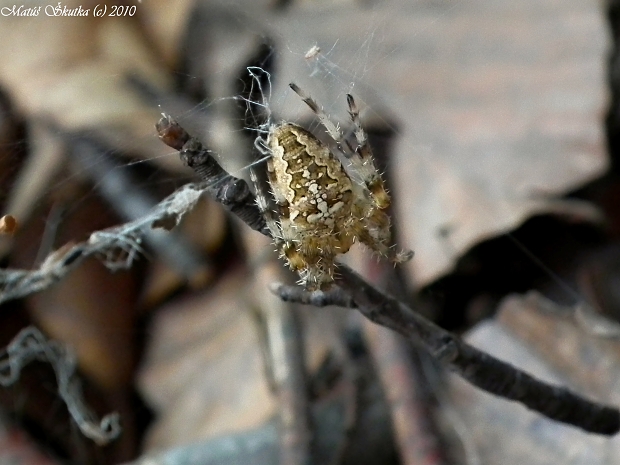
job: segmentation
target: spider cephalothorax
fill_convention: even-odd
[[[357,239],[371,249],[395,262],[407,261],[412,256],[411,252],[396,252],[391,246],[390,219],[384,211],[390,204],[390,199],[384,187],[382,179],[375,167],[365,133],[359,124],[359,114],[352,95],[347,95],[350,115],[354,124],[358,147],[354,149],[344,142],[343,133],[328,118],[318,105],[295,84],[290,84],[292,88],[316,114],[328,133],[349,161],[357,176],[351,176],[340,161],[327,146],[306,130],[292,122],[270,126],[266,141],[262,141],[270,157],[267,162],[268,179],[276,206],[275,213],[256,182],[258,201],[279,251],[292,269],[298,272],[304,285],[310,290],[326,288],[333,281],[336,256],[347,252]],[[344,144],[350,153],[344,152]]]

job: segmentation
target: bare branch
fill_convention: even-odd
[[[266,266],[258,267],[254,276],[253,286],[260,292],[248,293],[249,300],[248,304],[254,314],[260,339],[268,382],[278,406],[279,447],[279,464],[284,465],[308,465],[313,463],[312,451],[315,429],[311,416],[304,344],[298,313],[294,306],[286,303],[271,293],[261,292],[283,272],[277,263],[270,263]],[[261,249],[254,246],[250,252],[256,261]],[[266,240],[254,237],[259,243],[268,244]]]
[[[36,270],[0,269],[0,303],[44,290],[60,280],[89,256],[97,256],[102,259],[106,266],[113,270],[130,267],[135,259],[141,251],[141,243],[145,232],[155,227],[171,229],[179,223],[184,214],[191,210],[205,190],[204,186],[196,184],[187,184],[163,200],[147,215],[137,220],[101,231],[94,232],[87,241],[74,244],[67,244],[49,255]]]
[[[103,197],[125,221],[132,221],[141,219],[149,215],[157,205],[156,199],[135,178],[130,169],[117,169],[116,163],[105,146],[86,134],[77,133],[71,135],[69,143],[71,147],[70,153],[80,168],[80,172],[88,174],[97,190]],[[213,271],[212,265],[204,255],[200,253],[181,235],[158,229],[147,228],[141,232],[145,242],[153,252],[181,276],[193,283],[201,282],[205,277],[211,275]]]
[[[8,346],[0,359],[0,385],[5,387],[9,386],[17,381],[23,368],[32,361],[38,360],[50,363],[56,375],[59,394],[67,406],[72,417],[84,435],[95,441],[99,445],[107,444],[118,436],[121,430],[117,413],[108,414],[98,422],[93,414],[84,403],[80,384],[75,375],[76,361],[74,354],[66,347],[55,341],[48,341],[42,333],[34,327],[27,327],[20,332]]]
[[[282,465],[305,465],[311,463],[310,446],[312,435],[309,414],[309,405],[307,393],[303,341],[300,330],[298,318],[293,308],[280,301],[278,306],[276,297],[271,296],[277,303],[263,309],[268,340],[269,355],[271,359],[270,364],[280,411],[281,441],[281,453],[280,460]]]
[[[498,396],[518,402],[554,420],[576,426],[590,432],[606,435],[615,435],[620,429],[620,412],[616,408],[592,402],[564,388],[550,385],[465,343],[396,300],[378,291],[345,265],[340,265],[337,283],[344,292],[330,291],[308,293],[282,285],[276,285],[271,289],[286,300],[317,305],[342,305],[349,307],[354,304],[363,315],[372,321],[400,333],[415,343],[421,344],[436,358],[451,370],[481,389]],[[172,118],[165,115],[158,124],[159,136],[169,145],[177,149],[181,146],[181,158],[190,166],[208,183],[225,181],[229,175],[217,164],[196,139],[192,139]],[[231,210],[251,227],[265,235],[269,234],[256,203],[252,194],[243,197]],[[211,193],[221,202],[220,194],[217,190]],[[350,294],[352,302],[345,295]]]
[[[481,389],[495,395],[518,402],[554,420],[576,426],[590,432],[606,435],[615,435],[620,429],[620,412],[615,408],[590,401],[564,388],[551,385],[539,380],[517,368],[471,346],[423,317],[395,299],[382,293],[365,281],[346,265],[340,265],[338,283],[353,299],[354,305],[365,317],[378,324],[394,330],[417,344],[421,344],[437,359],[451,370]],[[311,294],[302,290],[293,291],[287,286],[273,287],[274,291],[288,299],[301,302],[311,300],[316,305],[319,301],[303,294]],[[324,299],[324,305],[336,305],[342,298],[339,293],[333,292],[334,300]],[[291,298],[299,295],[299,300]]]
[[[292,302],[319,307],[323,307],[331,305],[347,308],[355,308],[356,306],[351,296],[340,288],[336,286],[324,291],[320,290],[312,291],[307,291],[303,288],[299,286],[291,286],[280,283],[271,283],[270,290],[284,301],[288,302]]]
[[[283,299],[318,305],[332,304],[349,307],[356,306],[361,313],[375,323],[393,329],[416,343],[422,343],[431,354],[465,379],[485,391],[518,402],[554,420],[573,425],[594,433],[609,435],[616,434],[620,428],[620,412],[615,408],[591,402],[563,388],[549,385],[514,367],[468,345],[455,336],[440,328],[403,304],[375,289],[347,267],[342,264],[338,281],[341,291],[314,292],[309,295],[300,289],[293,289],[280,285],[273,288]],[[108,268],[129,267],[140,250],[140,245],[145,229],[155,227],[170,229],[178,224],[182,216],[194,206],[205,190],[258,232],[269,235],[265,222],[245,181],[229,175],[208,153],[199,141],[190,137],[172,118],[164,116],[158,125],[159,136],[169,145],[179,150],[182,160],[204,179],[201,184],[189,184],[176,191],[157,205],[150,214],[138,220],[92,234],[87,241],[68,245],[54,252],[35,270],[0,270],[0,303],[45,289],[61,279],[87,257],[95,255],[102,256]],[[16,338],[16,342],[7,349],[8,359],[0,365],[0,373],[9,370],[1,379],[3,386],[12,383],[22,367],[31,360],[46,358],[55,367],[62,396],[83,432],[97,441],[105,441],[117,434],[115,418],[107,415],[97,427],[84,407],[76,383],[72,378],[74,363],[62,363],[62,349],[53,349],[37,330],[27,329]]]
[[[420,373],[412,361],[410,343],[399,335],[365,319],[364,333],[375,368],[380,379],[391,414],[395,438],[402,465],[438,465],[446,463],[445,455],[441,449],[440,442],[432,430],[427,400],[424,395]]]

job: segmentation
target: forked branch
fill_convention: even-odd
[[[590,432],[605,435],[615,435],[620,429],[620,412],[617,408],[600,404],[586,399],[562,387],[554,386],[539,380],[515,367],[469,345],[456,336],[444,330],[395,299],[383,293],[365,281],[348,267],[340,264],[337,283],[339,288],[328,292],[318,291],[309,293],[300,288],[276,285],[273,289],[282,299],[320,306],[334,304],[358,309],[365,317],[378,324],[396,331],[412,341],[425,347],[434,357],[448,368],[479,388],[498,396],[515,401],[554,420],[576,426]],[[193,138],[170,116],[164,115],[157,125],[160,138],[168,145],[180,151],[183,162],[194,170],[206,184],[220,186],[239,181],[224,171],[197,140]],[[228,205],[231,211],[236,214],[251,227],[265,235],[269,234],[253,196],[244,185],[243,195],[237,196],[232,208],[221,192],[221,187],[213,189],[211,193],[219,201]]]

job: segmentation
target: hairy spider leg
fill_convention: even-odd
[[[364,220],[368,227],[359,233],[359,239],[363,243],[395,263],[401,263],[410,260],[413,256],[413,251],[400,251],[389,245],[391,241],[391,228],[389,216],[383,211],[390,206],[390,198],[385,188],[382,178],[376,168],[367,135],[361,125],[359,117],[359,110],[352,95],[347,93],[347,102],[351,119],[355,126],[355,137],[359,145],[350,159],[358,173],[361,177],[379,209],[372,209]]]
[[[342,143],[343,135],[338,126],[333,123],[318,104],[298,86],[294,83],[290,83],[289,86],[299,96],[317,116],[319,120],[333,140],[340,144]]]
[[[359,222],[353,221],[350,227],[354,232],[355,237],[363,244],[373,251],[394,263],[401,263],[410,260],[413,256],[413,251],[401,251],[392,245],[391,226],[390,218],[383,210],[376,208],[369,208],[362,202],[356,202],[352,211],[356,217],[362,219]]]
[[[362,128],[359,119],[359,111],[352,96],[347,93],[347,100],[349,107],[349,113],[356,128],[355,134],[358,145],[357,150],[352,150],[352,154],[348,157],[367,188],[378,207],[382,209],[388,208],[390,204],[390,198],[384,186],[383,181],[374,164],[371,151],[365,131]],[[345,141],[342,131],[330,120],[328,116],[318,104],[296,84],[290,82],[289,86],[308,106],[317,116],[324,127],[330,136],[338,145],[341,150],[345,153],[342,148]]]
[[[266,222],[268,228],[271,233],[273,239],[277,242],[282,240],[281,235],[280,227],[274,213],[268,204],[266,196],[263,194],[263,190],[255,171],[254,167],[250,167],[250,177],[256,192],[256,202],[259,209]]]
[[[371,193],[377,205],[381,209],[385,209],[389,207],[390,203],[390,198],[384,186],[383,180],[376,168],[366,132],[362,128],[359,117],[359,110],[352,95],[347,93],[347,101],[349,109],[349,114],[355,126],[355,135],[358,145],[350,159],[368,189]]]
[[[256,192],[257,205],[266,222],[267,226],[270,231],[275,244],[281,254],[286,257],[291,268],[296,271],[304,267],[304,262],[297,251],[293,243],[292,238],[286,236],[283,230],[291,230],[286,228],[282,228],[282,221],[289,221],[281,215],[279,219],[269,205],[263,188],[255,172],[253,166],[250,169],[250,177]],[[276,204],[281,209],[286,208],[287,203],[286,199],[281,198],[275,193],[273,193]]]

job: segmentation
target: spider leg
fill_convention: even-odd
[[[278,246],[282,238],[281,229],[274,212],[270,207],[256,173],[254,167],[250,167],[250,177],[255,189],[256,195],[257,205],[262,215],[265,219],[268,228],[271,233],[272,237]]]
[[[263,216],[274,240],[277,245],[281,245],[285,238],[283,234],[281,220],[284,212],[279,211],[279,217],[273,209],[268,200],[268,196],[262,184],[259,179],[254,166],[250,166],[250,177],[255,189],[257,201],[257,205]],[[255,148],[264,156],[271,156],[272,152],[268,147],[268,143],[260,136],[255,139],[254,144]],[[289,206],[287,200],[276,192],[272,192],[275,202],[280,210]],[[274,180],[272,163],[270,157],[267,162],[267,172],[269,184],[273,185]]]
[[[384,231],[378,230],[371,230],[364,228],[359,231],[357,236],[361,243],[365,245],[375,252],[394,263],[403,263],[409,261],[414,255],[413,251],[409,250],[400,250],[393,246],[388,246],[389,241],[385,241],[385,235]]]
[[[355,135],[358,145],[350,159],[352,163],[370,192],[377,205],[380,209],[385,209],[389,207],[390,203],[390,198],[384,186],[381,176],[375,166],[367,135],[361,125],[359,117],[359,110],[352,95],[347,93],[347,101],[349,108],[349,112],[351,119],[355,126]]]
[[[394,263],[401,263],[410,260],[413,256],[413,251],[400,251],[390,245],[391,241],[390,220],[388,215],[383,211],[390,206],[390,198],[384,186],[382,178],[374,165],[374,161],[366,132],[362,128],[359,117],[359,110],[352,95],[347,93],[347,101],[351,119],[355,126],[355,135],[358,145],[350,159],[356,170],[362,178],[366,187],[370,192],[378,208],[371,209],[368,213],[363,215],[363,227],[356,232],[360,241],[379,254],[387,258]]]
[[[367,214],[363,214],[364,207],[358,207],[358,211],[362,221],[353,225],[354,232],[359,241],[381,256],[385,257],[394,263],[402,263],[410,260],[413,256],[413,251],[401,251],[390,245],[391,241],[390,220],[388,215],[380,209],[374,208]]]
[[[267,156],[271,155],[271,152],[268,147],[266,140],[260,136],[257,136],[254,141],[254,146],[258,152],[265,156]]]
[[[337,125],[334,124],[323,110],[315,101],[298,86],[293,83],[288,84],[292,90],[299,95],[299,96],[317,116],[322,125],[323,125],[332,139],[339,145],[342,143],[343,136],[342,132]]]
[[[267,162],[267,175],[269,183],[272,188],[271,192],[272,197],[275,202],[276,211],[271,207],[254,171],[250,171],[257,195],[257,199],[258,205],[266,221],[268,227],[272,234],[275,243],[278,248],[281,257],[286,259],[290,268],[294,271],[298,271],[303,269],[307,266],[305,257],[300,251],[298,246],[299,240],[299,235],[290,217],[289,202],[282,192],[278,189],[273,188],[279,184],[275,174],[273,163],[273,158],[269,158]],[[271,150],[267,148],[269,144],[265,144],[262,148],[266,151],[265,155],[272,155]]]
[[[334,260],[337,255],[348,251],[354,240],[359,240],[372,250],[396,263],[408,260],[412,256],[412,252],[399,252],[391,246],[390,220],[385,211],[390,205],[390,199],[385,189],[381,176],[376,170],[367,136],[360,124],[359,111],[352,96],[347,95],[350,116],[355,128],[357,147],[353,148],[338,126],[332,122],[320,106],[297,85],[291,82],[290,87],[312,110],[344,156],[348,158],[353,172],[349,172],[338,158],[333,174],[339,174],[335,179],[339,182],[340,204],[339,209],[330,210],[329,224],[324,220],[323,229],[317,227],[315,215],[308,215],[308,220],[313,216],[313,221],[295,223],[295,217],[291,217],[286,199],[291,201],[296,209],[293,213],[299,215],[298,191],[291,188],[294,173],[298,176],[301,171],[290,172],[288,162],[284,161],[283,169],[278,171],[282,180],[275,177],[273,162],[282,162],[286,153],[284,145],[270,144],[275,157],[268,162],[270,181],[276,202],[284,207],[281,213],[280,227],[285,241],[295,245],[295,250],[302,266],[298,268],[303,282],[309,290],[324,288],[332,282],[335,269]],[[311,151],[308,142],[300,144],[300,134],[293,133],[298,144],[305,146],[305,153],[316,159],[323,160],[326,156],[315,147]],[[300,190],[302,182],[307,187],[308,183],[301,179],[295,187]],[[310,177],[310,169],[305,169],[306,175],[301,174],[301,178]],[[291,264],[291,256],[284,252]],[[361,182],[350,182],[361,177]],[[333,157],[332,153],[328,151],[328,156]],[[278,195],[287,198],[278,199]],[[313,187],[318,190],[316,182]],[[316,141],[316,147],[321,145]]]
[[[357,149],[352,150],[349,144],[344,144],[351,150],[352,154],[349,158],[354,168],[361,178],[365,186],[369,191],[377,206],[381,209],[385,209],[389,207],[390,203],[390,199],[389,195],[385,189],[381,176],[376,169],[373,159],[367,136],[360,123],[359,116],[359,111],[352,95],[347,94],[347,100],[349,108],[349,113],[356,129],[355,136],[358,143]],[[345,143],[343,134],[339,127],[332,122],[320,106],[296,84],[290,83],[289,85],[311,109],[315,113],[330,136],[338,145],[341,150],[346,153],[342,148],[343,144]]]
[[[305,259],[305,267],[300,273],[301,279],[307,290],[327,289],[333,283],[335,270],[334,258],[340,253],[338,249],[340,245],[340,240],[336,237],[329,237],[323,236],[320,241],[316,241],[316,235],[301,251]]]

